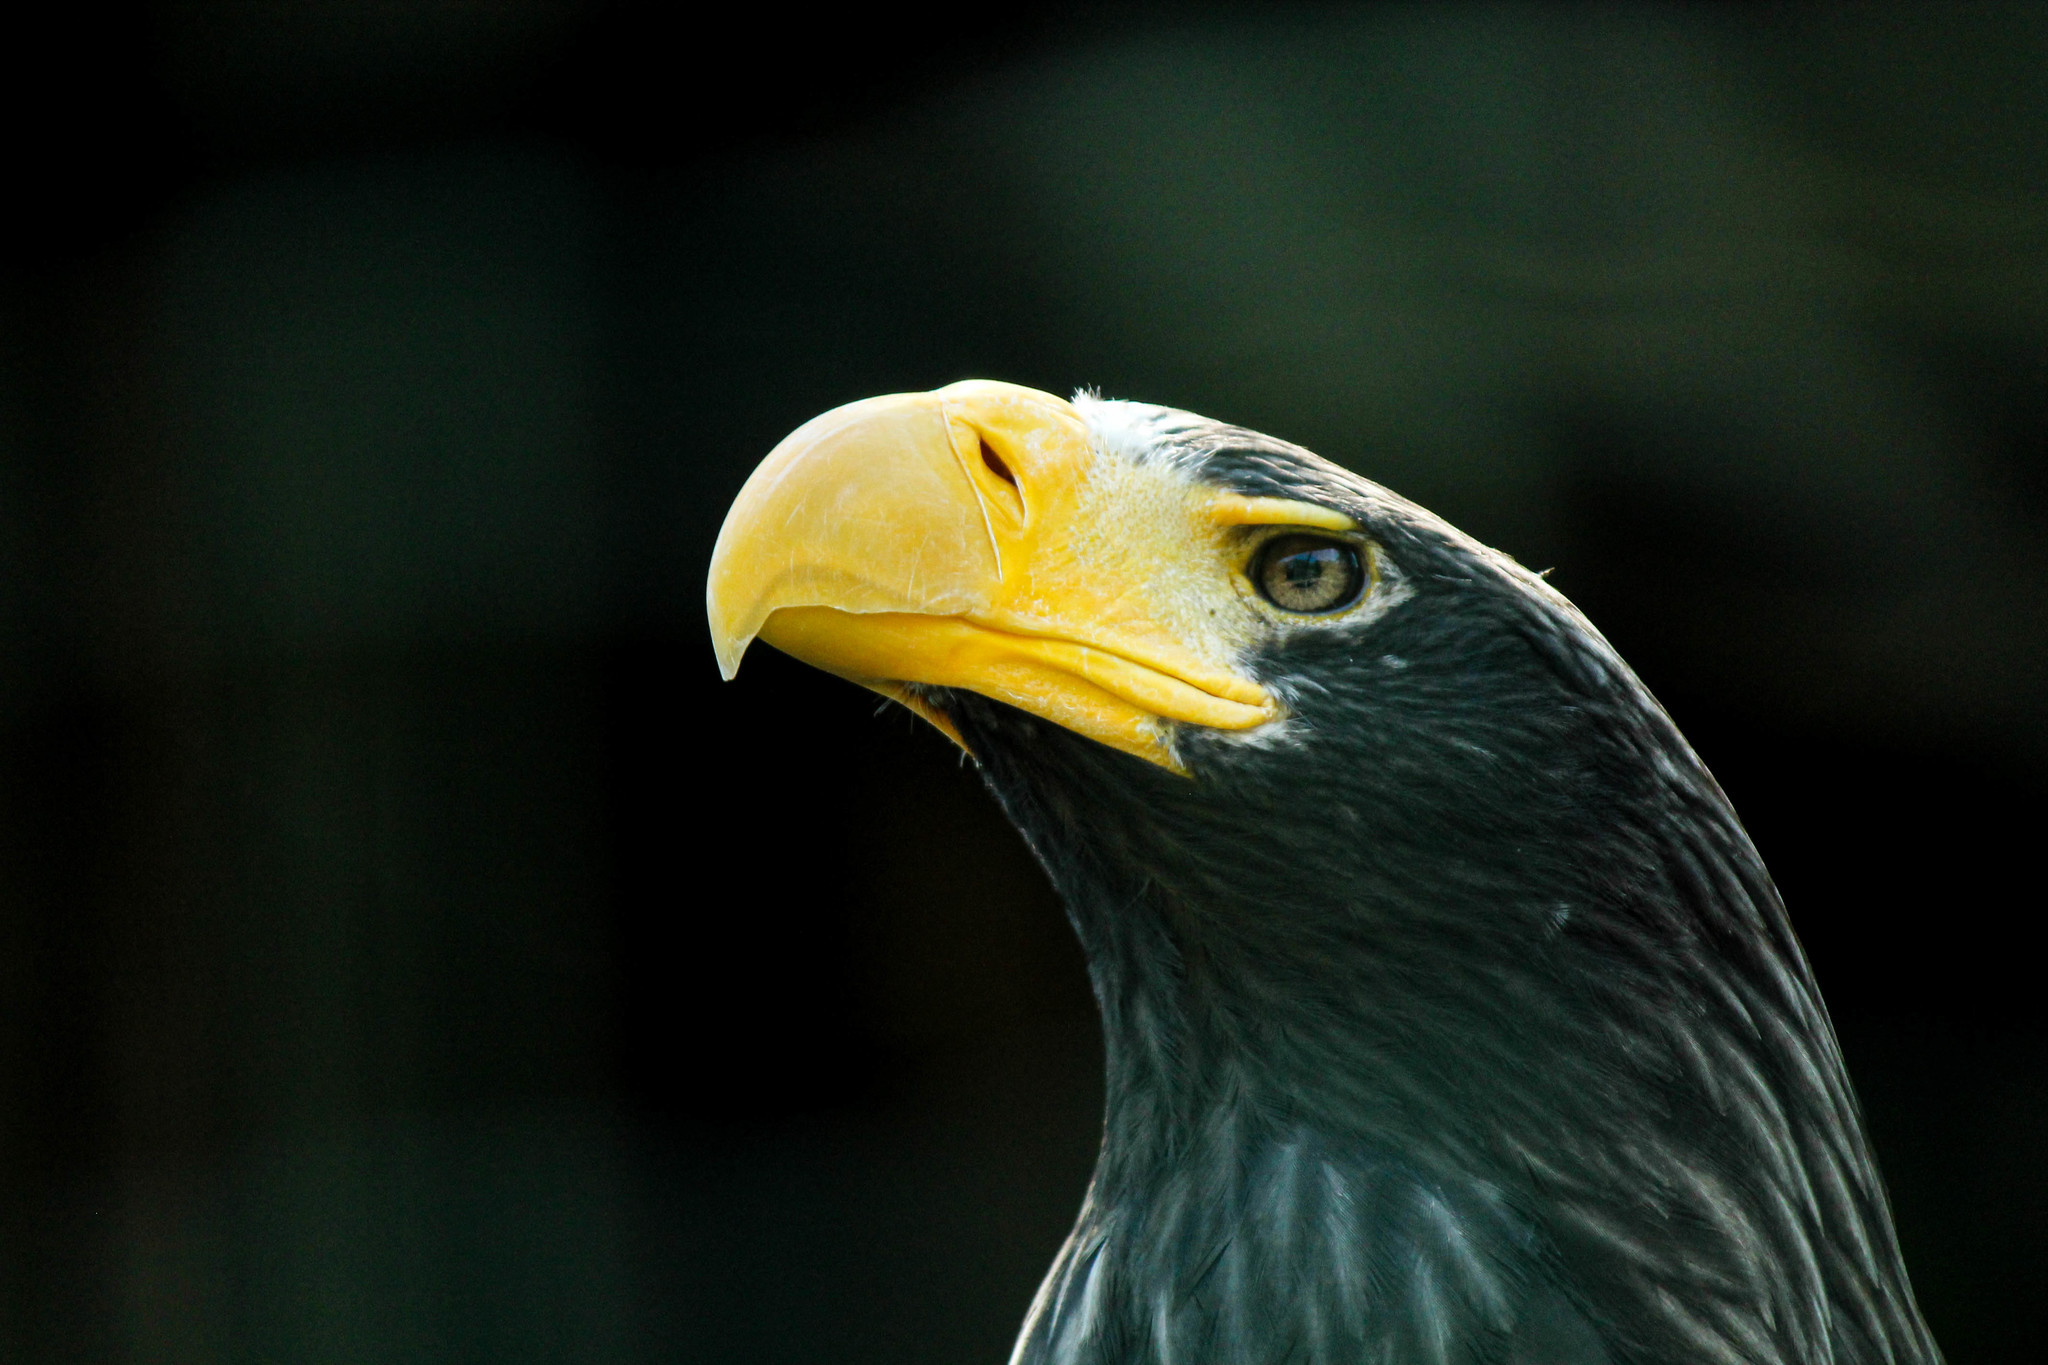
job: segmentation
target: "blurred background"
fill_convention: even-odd
[[[48,12],[53,31],[7,45],[8,206],[0,225],[0,1356],[18,1361],[999,1362],[1083,1191],[1098,1127],[1100,1050],[1079,956],[1043,879],[944,741],[854,689],[758,650],[737,685],[718,683],[701,620],[702,570],[730,495],[781,434],[835,403],[978,375],[1178,404],[1303,443],[1409,495],[1555,578],[1635,663],[1725,783],[1779,878],[1837,1017],[1927,1314],[1955,1362],[2036,1360],[2048,1316],[2048,1051],[2037,950],[2048,717],[2048,11],[2038,7],[1069,7],[919,19],[538,0],[173,0]]]

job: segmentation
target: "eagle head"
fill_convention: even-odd
[[[1724,795],[1656,701],[1589,622],[1541,578],[1388,490],[1290,443],[1169,408],[970,381],[848,405],[806,423],[769,454],[735,501],[712,560],[707,606],[727,677],[755,638],[897,700],[958,742],[1050,873],[1083,944],[1104,1023],[1108,1075],[1104,1142],[1088,1198],[1019,1338],[1019,1365],[1145,1362],[1874,1362],[1937,1361],[1899,1259],[1884,1194],[1821,999],[1776,890]]]

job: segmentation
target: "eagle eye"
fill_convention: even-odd
[[[1348,606],[1357,600],[1367,578],[1358,548],[1348,542],[1314,535],[1290,534],[1274,538],[1261,548],[1250,575],[1260,592],[1276,606],[1294,613],[1324,613]]]

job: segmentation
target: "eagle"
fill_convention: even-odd
[[[1729,801],[1665,711],[1591,623],[1541,577],[1395,493],[1288,442],[1167,407],[976,380],[853,403],[808,421],[768,454],[734,501],[711,558],[707,597],[715,654],[728,679],[754,639],[890,697],[956,741],[1049,874],[1084,949],[1105,1037],[1105,1116],[1097,1165],[1077,1220],[1026,1315],[1012,1365],[1931,1365],[1941,1358],[1911,1292],[1881,1180],[1826,1009],[1778,892]]]

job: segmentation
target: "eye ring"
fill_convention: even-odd
[[[1249,576],[1258,593],[1276,607],[1293,614],[1324,615],[1349,607],[1358,600],[1367,584],[1368,576],[1361,548],[1349,541],[1320,535],[1289,533],[1265,541],[1254,557]]]

